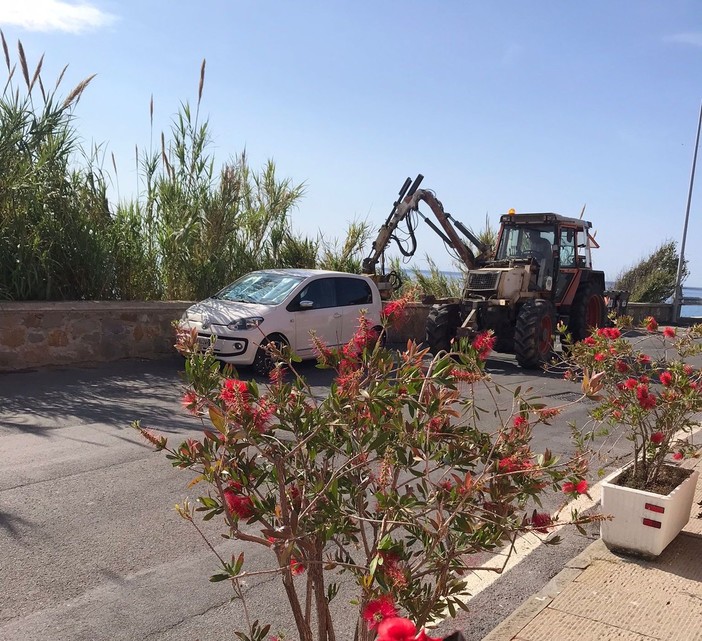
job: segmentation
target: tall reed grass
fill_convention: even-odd
[[[141,150],[137,145],[135,157],[141,190],[135,197],[110,205],[107,184],[118,183],[116,159],[111,155],[114,177],[101,164],[107,152],[99,146],[85,152],[76,131],[75,106],[95,76],[80,81],[64,98],[60,92],[66,69],[48,86],[42,76],[43,56],[31,72],[22,44],[18,41],[17,62],[13,62],[4,34],[0,34],[8,75],[0,100],[0,298],[20,300],[99,299],[201,299],[243,274],[256,269],[275,267],[317,267],[360,272],[362,252],[370,237],[368,223],[351,222],[343,242],[301,235],[293,230],[292,215],[304,194],[306,186],[278,176],[275,164],[271,159],[258,172],[250,168],[245,152],[220,166],[216,164],[209,121],[201,112],[207,64],[202,63],[194,106],[184,101],[173,118],[168,132],[154,132],[154,100],[149,104],[152,143]]]

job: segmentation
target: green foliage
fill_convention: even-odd
[[[322,235],[320,240],[322,251],[319,260],[319,268],[354,273],[361,273],[363,253],[371,238],[371,225],[367,222],[353,221],[348,225],[343,243],[339,245],[338,241],[327,242]]]
[[[409,292],[417,293],[420,298],[427,297],[433,297],[437,299],[460,297],[464,283],[464,278],[449,276],[440,270],[433,259],[428,255],[424,255],[428,270],[422,270],[414,266],[409,270],[403,269],[399,259],[395,258],[391,259],[390,263],[392,271],[401,275],[402,286],[398,295],[403,295]],[[462,271],[457,265],[456,271]]]
[[[320,396],[295,369],[293,355],[273,352],[276,363],[267,386],[231,377],[231,371],[222,373],[210,350],[200,352],[195,332],[180,331],[177,348],[186,356],[187,391],[182,402],[202,423],[202,434],[175,446],[139,425],[134,426],[179,469],[191,469],[199,482],[196,508],[187,503],[176,507],[181,516],[194,525],[217,553],[195,521],[196,515],[220,525],[222,536],[262,546],[268,559],[248,568],[243,557],[219,558],[219,568],[212,581],[228,581],[246,609],[243,582],[258,574],[281,578],[296,626],[295,639],[329,641],[337,637],[329,601],[337,594],[339,575],[345,574],[358,611],[356,640],[373,640],[374,614],[382,604],[385,617],[405,612],[417,626],[463,607],[464,575],[472,569],[474,554],[504,548],[508,559],[513,537],[521,531],[547,532],[554,524],[551,516],[526,507],[546,489],[565,481],[586,490],[582,457],[560,462],[548,449],[539,455],[531,450],[532,427],[559,414],[520,390],[504,395],[505,401],[490,410],[476,399],[495,398],[501,388],[486,377],[479,349],[467,345],[461,353],[439,354],[432,360],[414,344],[399,356],[385,349],[363,316],[354,338],[340,349],[331,349],[317,341],[318,365],[334,374],[328,394]],[[255,631],[247,616],[248,629],[239,638],[255,638]],[[400,316],[405,301],[396,301],[391,316]],[[492,344],[487,333],[479,344]]]
[[[619,274],[616,279],[614,289],[630,291],[630,302],[638,302],[659,303],[663,302],[674,294],[679,258],[675,241],[667,239],[648,256],[643,258],[631,267]],[[682,282],[686,279],[689,273],[687,266],[687,261],[683,261]]]
[[[269,161],[259,173],[251,170],[243,153],[216,170],[208,121],[199,115],[204,81],[204,61],[202,67],[196,109],[183,102],[173,121],[169,136],[161,134],[161,151],[137,152],[137,161],[144,192],[135,200],[119,203],[112,213],[107,198],[106,177],[98,163],[99,147],[85,155],[73,126],[75,106],[92,77],[83,81],[63,100],[57,93],[63,74],[48,94],[41,76],[41,60],[31,77],[20,42],[19,57],[24,86],[15,87],[16,65],[11,65],[7,44],[2,37],[9,77],[0,101],[0,298],[20,299],[201,299],[253,269],[290,266],[315,267],[320,242],[292,234],[290,214],[305,191],[303,186],[277,177],[274,161]],[[343,257],[352,266],[352,255]]]
[[[624,429],[624,435],[633,446],[633,472],[627,486],[656,492],[660,489],[666,463],[671,455],[678,460],[695,450],[688,437],[698,425],[699,414],[702,409],[702,372],[694,366],[702,352],[702,324],[679,331],[670,326],[660,330],[652,317],[648,317],[641,328],[646,332],[644,336],[638,331],[625,335],[623,325],[595,330],[586,339],[571,346],[563,363],[567,368],[567,378],[580,381],[583,389],[590,398],[599,402],[590,412],[595,424],[591,432],[583,434],[584,438],[597,436],[603,427]]]
[[[56,80],[53,91],[47,91],[41,75],[42,58],[31,76],[21,43],[17,47],[22,78],[16,83],[17,65],[11,63],[7,42],[1,36],[8,76],[0,101],[0,297],[15,299],[102,298],[112,294],[114,275],[106,234],[111,224],[102,174],[93,167],[95,155],[88,158],[85,169],[73,169],[73,163],[81,152],[73,125],[73,109],[92,77],[82,80],[63,100],[58,92],[63,76]]]

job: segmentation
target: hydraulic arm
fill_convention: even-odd
[[[455,228],[459,229],[478,249],[482,254],[487,248],[461,223],[452,218],[450,214],[446,213],[441,203],[431,191],[418,188],[424,178],[420,173],[413,183],[408,176],[399,193],[399,197],[384,224],[380,229],[369,256],[363,260],[362,271],[367,274],[375,274],[378,262],[383,258],[385,251],[391,240],[395,239],[403,255],[412,256],[416,250],[416,240],[413,227],[408,225],[411,246],[408,250],[402,247],[394,234],[400,224],[407,219],[410,212],[417,212],[428,225],[457,253],[464,264],[471,270],[476,266],[476,258],[474,253],[458,235]],[[419,201],[423,201],[430,207],[439,224],[438,226],[419,211]]]

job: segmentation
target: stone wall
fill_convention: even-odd
[[[155,358],[172,353],[174,338],[171,322],[180,317],[190,302],[133,302],[105,301],[101,302],[0,302],[0,371],[13,371],[43,366],[108,361],[131,357]]]
[[[63,365],[109,361],[124,358],[157,358],[173,353],[174,336],[171,322],[179,318],[191,302],[121,302],[117,301],[79,302],[0,302],[0,371],[13,371],[53,365]],[[430,307],[419,304],[409,304],[404,322],[398,327],[390,330],[388,339],[391,343],[404,345],[409,338],[423,339],[425,322]]]
[[[627,306],[626,314],[632,316],[635,323],[641,323],[646,317],[651,316],[655,318],[659,324],[666,324],[672,322],[673,312],[673,307],[671,303],[662,303],[658,304],[650,303],[633,303],[629,302]]]
[[[0,371],[12,371],[52,365],[64,365],[115,360],[123,358],[157,358],[173,353],[173,331],[170,322],[179,318],[190,302],[130,302],[106,301],[102,302],[0,302]],[[405,319],[399,326],[390,328],[387,342],[403,347],[410,338],[419,342],[423,340],[425,324],[431,306],[411,302],[407,307]],[[629,302],[627,312],[638,322],[651,314],[662,324],[669,323],[672,316],[672,306],[668,304],[653,305]]]

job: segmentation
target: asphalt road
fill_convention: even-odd
[[[128,425],[135,419],[178,440],[196,434],[200,423],[181,410],[180,358],[175,357],[159,361],[128,360],[94,367],[60,368],[0,375],[0,638],[4,641],[112,641],[146,639],[153,641],[235,639],[234,631],[242,626],[244,613],[241,603],[230,601],[232,595],[227,583],[209,583],[208,578],[217,568],[215,559],[193,527],[178,517],[172,506],[198,490],[187,488],[190,473],[173,469],[162,453],[154,453]],[[461,627],[469,641],[480,639],[531,594],[540,588],[594,538],[570,532],[559,547],[543,546],[470,602],[470,612],[440,627],[445,632]],[[494,380],[513,387],[529,387],[553,406],[575,398],[577,388],[555,376],[518,370],[512,357],[498,356],[487,363]],[[264,575],[247,585],[247,600],[250,617],[275,622],[284,629],[289,625],[285,598],[276,578]],[[549,426],[537,426],[534,449],[565,453],[573,449],[566,420],[583,420],[587,407],[580,404]],[[245,551],[247,567],[268,568],[268,555],[238,542],[222,541],[213,525],[205,524],[205,531],[224,555]],[[352,610],[340,596],[338,616],[350,625],[338,625],[340,641],[352,638]],[[329,383],[328,374],[304,364],[304,372],[321,394]],[[545,500],[545,509],[554,510],[562,497],[552,495]]]

